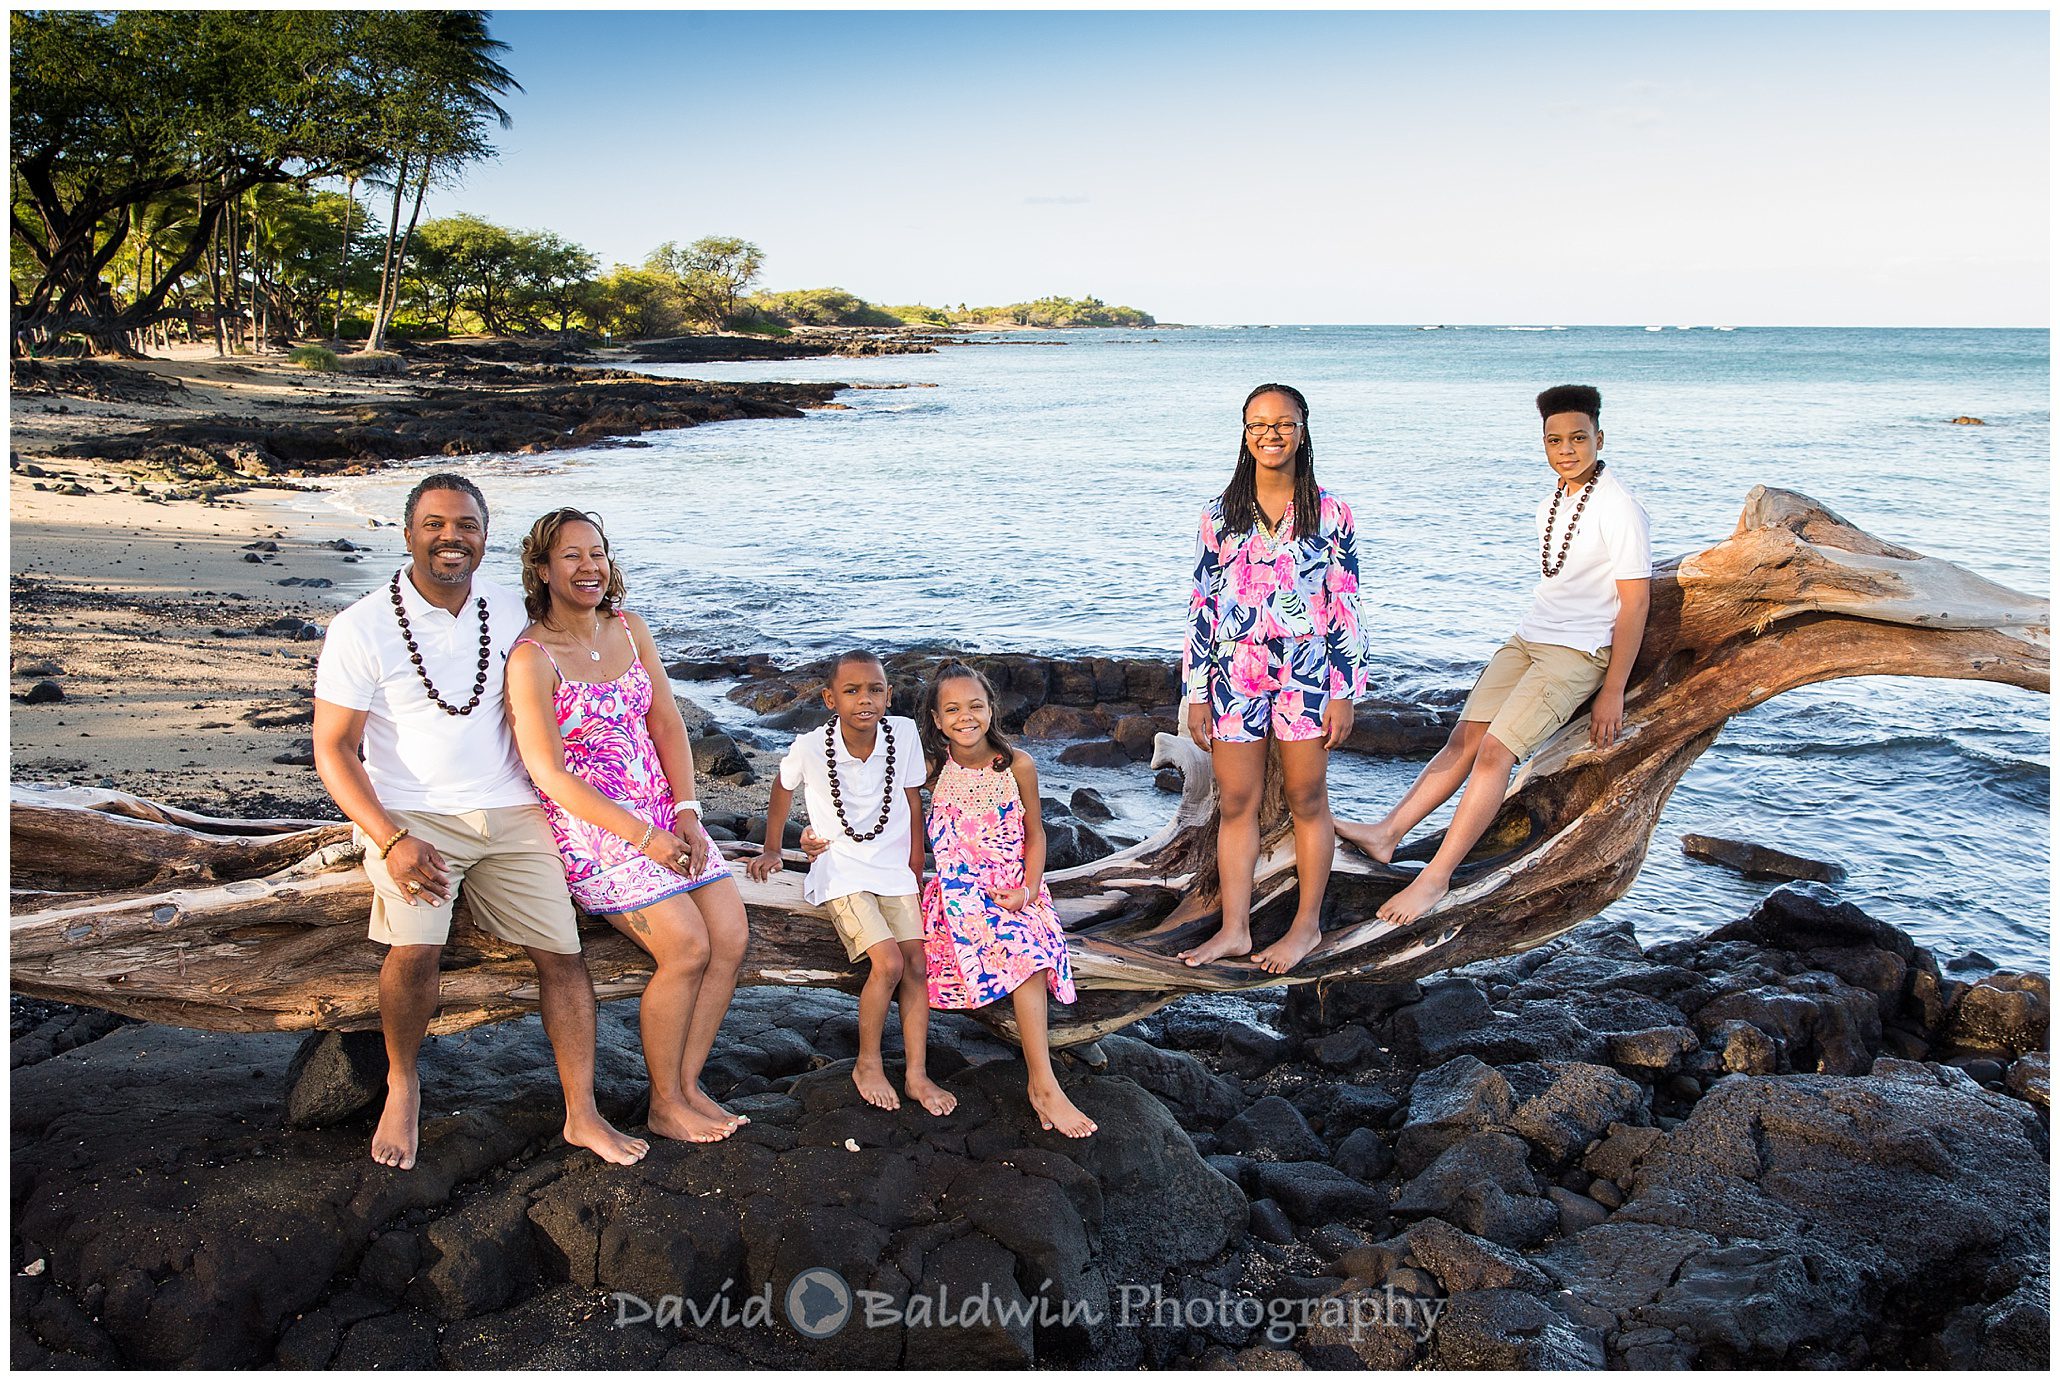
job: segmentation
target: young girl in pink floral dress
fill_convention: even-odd
[[[507,656],[507,705],[523,762],[545,805],[573,897],[586,911],[606,920],[654,958],[656,967],[640,1000],[639,1027],[651,1084],[650,1130],[675,1139],[704,1142],[726,1138],[744,1119],[719,1106],[699,1085],[700,1074],[734,990],[747,939],[744,905],[721,855],[701,826],[687,731],[666,685],[649,674],[659,657],[643,619],[619,608],[625,589],[597,516],[562,508],[539,519],[523,544],[525,598],[532,623]]]
[[[1075,992],[1063,930],[1043,877],[1045,847],[1034,763],[1009,745],[994,725],[994,691],[982,673],[962,665],[947,665],[936,675],[920,720],[929,764],[931,799],[926,821],[936,869],[922,897],[929,1002],[936,1008],[968,1010],[1010,997],[1028,1070],[1029,1099],[1045,1127],[1075,1138],[1093,1134],[1097,1126],[1068,1099],[1054,1075],[1049,1053],[1047,1000],[1073,1003]]]

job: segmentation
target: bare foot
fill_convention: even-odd
[[[726,1122],[733,1128],[749,1122],[748,1116],[730,1111],[714,1100],[696,1084],[685,1091],[684,1100],[688,1108],[705,1117]]]
[[[1207,914],[1213,908],[1208,900],[1189,895],[1184,897],[1163,920],[1144,933],[1148,937],[1173,931]]]
[[[1401,891],[1377,909],[1377,918],[1397,924],[1403,924],[1416,919],[1434,908],[1445,896],[1449,889],[1449,881],[1426,872],[1421,874]]]
[[[905,1080],[906,1091],[910,1097],[916,1099],[932,1116],[945,1116],[955,1109],[957,1102],[955,1095],[938,1085],[924,1074],[912,1073]]]
[[[1321,940],[1320,926],[1312,923],[1305,928],[1297,921],[1280,940],[1252,955],[1252,963],[1273,974],[1285,974],[1301,962]]]
[[[900,1105],[899,1097],[886,1077],[883,1066],[878,1060],[868,1061],[862,1059],[855,1065],[852,1078],[860,1093],[867,1102],[887,1110],[896,1110]]]
[[[711,1143],[727,1138],[739,1125],[727,1116],[709,1114],[687,1102],[677,1103],[660,1103],[654,1100],[647,1122],[649,1129],[656,1134],[673,1139],[697,1143]]]
[[[1199,945],[1181,952],[1179,956],[1192,968],[1227,957],[1242,957],[1250,952],[1249,927],[1241,927],[1234,932],[1226,926],[1208,940]]]
[[[634,1164],[648,1154],[649,1144],[646,1140],[623,1133],[595,1113],[581,1118],[568,1117],[562,1132],[563,1137],[569,1144],[589,1149],[606,1161],[620,1165]]]
[[[402,1170],[411,1169],[416,1161],[418,1151],[420,1098],[418,1077],[398,1088],[390,1081],[386,1101],[372,1140],[371,1155],[375,1162]]]
[[[1338,822],[1335,827],[1337,836],[1364,854],[1383,864],[1390,864],[1401,840],[1391,836],[1378,825]]]
[[[1039,1116],[1044,1129],[1058,1131],[1071,1138],[1084,1138],[1098,1130],[1097,1124],[1078,1109],[1056,1083],[1045,1085],[1034,1083],[1029,1086],[1029,1101]]]

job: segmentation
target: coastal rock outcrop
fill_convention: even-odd
[[[953,1115],[934,1120],[913,1103],[892,1114],[863,1103],[848,1077],[856,1026],[842,995],[749,990],[740,996],[710,1080],[762,1091],[729,1096],[753,1121],[732,1140],[709,1148],[659,1141],[647,1161],[622,1171],[555,1139],[559,1105],[548,1047],[534,1018],[429,1042],[424,1054],[425,1114],[421,1163],[406,1174],[381,1169],[364,1156],[365,1128],[289,1131],[279,1111],[298,1039],[282,1035],[236,1037],[132,1025],[77,1052],[23,1069],[14,1081],[18,1264],[45,1263],[24,1285],[42,1307],[17,1312],[16,1359],[29,1366],[64,1355],[157,1366],[452,1364],[479,1344],[467,1322],[510,1317],[526,1330],[554,1313],[536,1300],[573,1287],[593,1349],[571,1353],[593,1366],[623,1345],[603,1321],[610,1293],[745,1301],[818,1266],[838,1270],[850,1287],[904,1302],[920,1287],[1044,1302],[1058,1322],[966,1335],[938,1327],[862,1328],[818,1348],[782,1326],[787,1357],[891,1362],[945,1345],[960,1363],[1018,1364],[1108,1345],[1109,1285],[1218,1255],[1245,1229],[1245,1197],[1204,1164],[1161,1101],[1123,1076],[1073,1079],[1072,1093],[1105,1130],[1079,1143],[1039,1129],[1023,1095],[1021,1067],[975,1023],[935,1041],[931,1067],[961,1099]],[[598,1094],[610,1117],[633,1118],[641,1067],[627,1003],[602,1008]],[[707,1346],[759,1347],[742,1326],[707,1331]]]
[[[949,1118],[871,1108],[851,1088],[854,1004],[839,993],[748,988],[739,994],[707,1070],[710,1088],[753,1121],[712,1148],[661,1142],[642,1165],[620,1171],[559,1143],[549,1051],[532,1017],[429,1043],[422,1166],[396,1175],[363,1157],[369,1109],[326,1128],[289,1130],[281,1114],[296,1037],[212,1035],[121,1023],[15,1070],[15,1356],[18,1365],[561,1366],[1028,1365],[1507,1367],[1905,1366],[2044,1367],[2048,1324],[2046,1053],[2011,1050],[2045,1029],[2018,995],[1995,1022],[1960,1017],[1973,991],[2044,994],[2035,975],[1962,985],[1905,935],[1816,886],[1792,886],[1701,941],[1642,946],[1626,922],[1599,919],[1532,951],[1423,983],[1352,982],[1190,997],[1061,1058],[1062,1078],[1103,1131],[1074,1143],[1037,1128],[1011,1048],[964,1017],[933,1017],[932,1069],[962,1100]],[[610,1115],[633,1121],[641,1088],[631,1002],[602,1007],[599,1091]],[[787,1287],[821,1267],[852,1292],[853,1316],[831,1340],[812,1341],[787,1321]],[[39,1030],[62,1018],[45,1005],[19,1016]]]
[[[624,348],[633,363],[700,363],[754,360],[777,360],[841,356],[853,357],[935,353],[939,346],[964,343],[957,337],[922,331],[849,329],[815,330],[800,328],[778,338],[737,335],[691,335],[634,342]]]
[[[332,474],[389,460],[426,456],[537,452],[587,446],[648,431],[751,418],[791,418],[831,402],[841,384],[713,383],[555,366],[475,366],[459,387],[430,386],[368,402],[304,411],[290,418],[232,417],[158,424],[118,437],[89,439],[52,452],[134,462],[180,475],[270,476]],[[496,379],[475,377],[479,369],[502,371]]]
[[[885,654],[895,714],[915,714],[927,679],[943,664],[961,660],[986,674],[997,690],[997,721],[1006,732],[1030,738],[1076,742],[1065,751],[1079,756],[1094,751],[1099,766],[1149,762],[1156,734],[1182,732],[1178,661],[1104,657],[1062,658],[1019,653],[971,653],[926,645]],[[723,658],[680,660],[667,667],[672,676],[684,680],[739,679],[728,698],[762,716],[767,726],[796,732],[828,722],[819,697],[832,665],[829,658],[782,668],[771,656],[762,653]],[[1354,731],[1343,750],[1390,757],[1427,758],[1442,745],[1456,720],[1464,690],[1448,689],[1427,693],[1421,701],[1375,696],[1356,702]]]

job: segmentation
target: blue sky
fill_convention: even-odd
[[[509,226],[551,228],[614,262],[637,262],[662,240],[740,234],[766,249],[765,287],[840,286],[877,302],[992,303],[1090,291],[1175,321],[2046,325],[2048,294],[2047,17],[2041,13],[808,13],[501,11],[491,23],[520,82],[499,158],[429,200],[429,215],[466,209]]]

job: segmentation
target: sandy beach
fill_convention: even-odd
[[[14,781],[109,786],[211,814],[335,818],[307,754],[314,669],[327,619],[405,558],[397,516],[373,526],[324,505],[318,478],[229,476],[227,482],[203,482],[146,460],[107,460],[91,453],[133,454],[153,434],[237,423],[312,427],[341,409],[372,417],[415,404],[426,391],[415,379],[310,374],[277,358],[218,360],[208,353],[93,366],[91,389],[104,396],[17,390],[10,407],[10,767]],[[710,805],[729,809],[762,808],[762,793],[710,783]],[[23,697],[45,680],[62,689],[62,700],[29,704]],[[706,713],[683,702],[693,724]]]
[[[368,531],[295,513],[285,498],[263,493],[209,504],[151,502],[114,486],[110,467],[79,465],[64,471],[93,492],[85,495],[38,492],[19,473],[11,478],[13,553],[10,668],[17,696],[47,678],[63,687],[63,701],[12,707],[11,767],[16,780],[108,785],[214,814],[329,815],[311,767],[277,763],[305,748],[317,640],[302,638],[303,629],[324,624],[341,602],[325,590],[298,597],[280,579],[315,577],[353,588],[347,554],[323,544],[341,539],[372,548],[366,559],[384,560],[399,547],[397,530]],[[246,552],[254,544],[275,544],[277,552]]]

